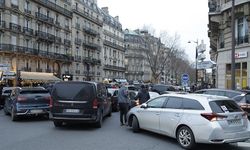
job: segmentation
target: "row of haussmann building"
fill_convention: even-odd
[[[121,79],[150,81],[151,77],[151,72],[145,56],[143,44],[143,37],[147,36],[155,38],[147,33],[136,30],[132,31],[127,29],[124,31],[118,17],[112,17],[109,13],[107,7],[102,8],[98,8],[96,0],[0,0],[0,70],[1,82],[6,81],[10,84],[15,85],[25,81],[47,81],[61,79],[68,80],[81,81],[85,80],[100,81],[107,79],[119,78]]]

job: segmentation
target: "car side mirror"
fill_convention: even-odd
[[[144,104],[141,104],[141,108],[147,108],[148,107],[146,103],[142,103]]]

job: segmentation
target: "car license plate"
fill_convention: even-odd
[[[233,120],[228,120],[228,124],[231,125],[240,125],[241,123],[241,119],[235,119]]]
[[[66,109],[65,112],[70,113],[79,113],[81,111],[78,109]]]
[[[44,111],[42,110],[31,110],[30,112],[35,114],[38,113],[42,113]]]

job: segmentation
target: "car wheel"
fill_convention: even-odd
[[[63,123],[62,121],[53,121],[55,127],[62,127]]]
[[[11,120],[13,121],[17,121],[18,119],[18,118],[13,107],[12,106],[11,113]]]
[[[4,108],[4,113],[5,115],[9,115],[10,114],[7,109],[7,106],[5,104],[4,106],[3,110]]]
[[[195,141],[193,133],[189,127],[185,126],[181,127],[177,132],[177,140],[178,142],[181,146],[182,147],[185,149],[190,149],[194,148],[195,144]]]
[[[139,124],[138,120],[136,116],[133,116],[132,122],[132,126],[133,132],[139,132],[139,128],[140,130],[139,125]]]
[[[103,115],[101,112],[99,118],[98,123],[97,121],[95,125],[97,128],[101,128],[102,127]]]

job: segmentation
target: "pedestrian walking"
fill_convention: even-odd
[[[129,103],[128,91],[126,87],[125,88],[125,84],[122,84],[122,85],[119,90],[118,93],[118,101],[120,112],[120,124],[121,126],[126,124],[127,120],[126,116],[128,111]]]
[[[135,96],[135,100],[139,100],[139,105],[146,102],[146,101],[150,99],[150,96],[148,91],[148,87],[144,85],[141,85],[141,88],[137,95]]]

